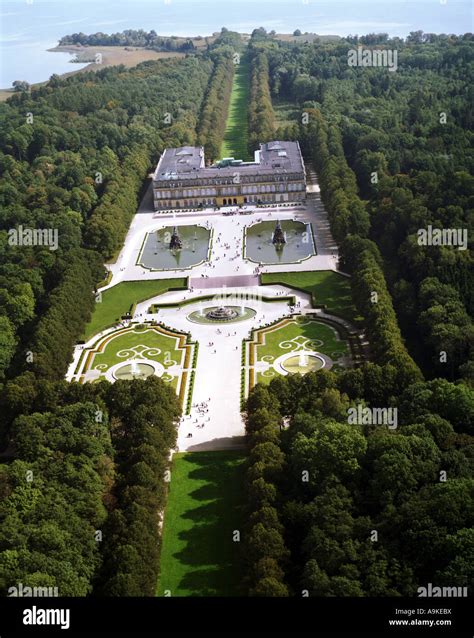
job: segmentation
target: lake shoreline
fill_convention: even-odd
[[[89,60],[71,59],[69,64],[80,67],[69,71],[58,74],[61,79],[80,73],[90,71],[96,71],[109,66],[113,66],[123,64],[127,67],[132,67],[147,60],[162,59],[173,57],[184,57],[186,54],[179,52],[158,52],[140,47],[106,46],[58,45],[54,47],[46,49],[47,52],[56,53],[67,53],[78,56],[82,54],[95,58],[96,54],[101,54],[101,63]],[[16,93],[12,88],[0,88],[0,102],[3,102]],[[49,82],[49,78],[43,81],[30,84],[32,89],[36,89],[43,86]]]

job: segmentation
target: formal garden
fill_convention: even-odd
[[[251,339],[244,342],[243,356],[246,385],[250,390],[257,382],[267,383],[278,374],[284,375],[297,373],[304,374],[324,368],[335,370],[352,365],[351,349],[349,345],[349,336],[343,327],[333,322],[299,315],[280,320],[271,325],[253,331]]]
[[[158,376],[175,390],[184,406],[186,395],[190,401],[192,390],[190,381],[197,357],[197,344],[191,341],[189,334],[181,333],[160,325],[148,324],[132,324],[127,327],[117,329],[101,337],[89,347],[84,349],[75,370],[75,377],[82,382],[97,382],[105,379],[109,381],[142,379],[152,375]]]
[[[220,305],[206,306],[201,304],[198,310],[191,312],[188,316],[189,321],[202,324],[231,323],[242,321],[245,321],[254,317],[257,312],[251,308],[244,306],[243,304],[238,306],[234,305]]]

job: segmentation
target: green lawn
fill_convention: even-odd
[[[164,518],[160,573],[156,595],[163,596],[168,589],[171,596],[242,596],[240,543],[233,541],[233,530],[242,530],[242,511],[244,498],[243,479],[245,454],[234,451],[213,451],[175,454],[173,458],[169,496]]]
[[[84,340],[88,340],[92,336],[97,333],[120,320],[120,317],[128,312],[133,304],[163,293],[167,291],[171,288],[186,288],[187,282],[186,278],[174,278],[176,279],[154,280],[122,282],[102,293],[102,300],[96,304],[95,309],[90,320],[85,329]]]
[[[246,161],[252,161],[253,157],[248,151],[248,132],[247,107],[249,96],[249,66],[246,59],[242,58],[239,65],[236,66],[234,77],[224,138],[221,149],[221,158],[226,157],[232,157]]]
[[[352,301],[350,279],[338,273],[331,271],[304,271],[306,272],[282,273],[270,273],[261,275],[261,284],[278,284],[287,285],[303,291],[312,294],[313,305],[325,305],[328,313],[332,313],[355,323],[361,320]]]

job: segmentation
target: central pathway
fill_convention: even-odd
[[[208,289],[195,289],[191,295],[183,291],[175,291],[164,294],[137,305],[136,316],[145,315],[151,304],[169,303],[181,301],[186,295],[187,300],[207,294],[215,295],[216,301],[190,303],[180,308],[162,308],[154,315],[147,315],[147,319],[154,319],[180,331],[190,331],[193,339],[199,342],[199,349],[193,394],[193,407],[190,415],[182,418],[178,433],[178,445],[180,451],[225,449],[243,444],[244,426],[241,413],[240,401],[242,341],[249,336],[252,329],[290,314],[289,306],[285,300],[278,302],[264,302],[259,297],[262,293],[262,288],[258,286],[245,287],[245,293],[255,297],[242,303],[256,311],[255,316],[246,320],[233,323],[216,323],[204,324],[192,322],[188,319],[189,315],[200,308],[201,304],[205,307],[216,305],[222,293],[222,288]],[[310,309],[311,303],[309,295],[281,286],[264,286],[265,296],[276,298],[292,295],[301,303],[301,310]],[[242,293],[242,288],[227,288],[226,295],[238,295]],[[201,403],[207,404],[201,409]]]

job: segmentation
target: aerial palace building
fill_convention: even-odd
[[[246,162],[227,157],[213,165],[205,166],[204,148],[188,146],[166,149],[160,158],[153,177],[154,210],[204,207],[211,206],[229,206],[253,203],[299,202],[304,200],[306,195],[306,173],[298,141],[273,141],[261,144],[253,162]]]

